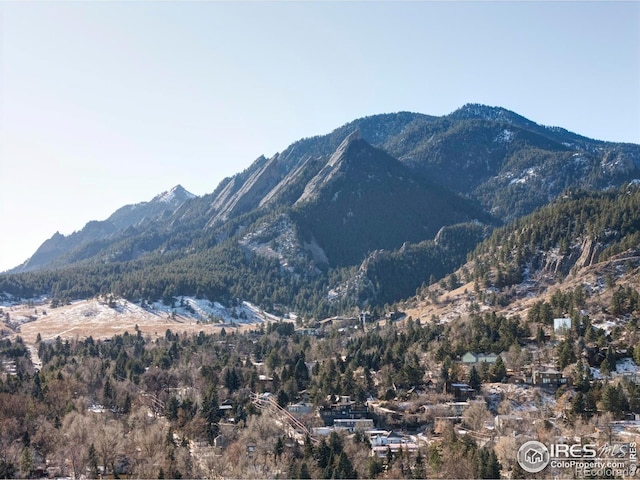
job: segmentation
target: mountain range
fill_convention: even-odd
[[[575,192],[599,192],[615,189],[640,179],[640,146],[589,139],[558,127],[545,127],[503,108],[471,104],[442,117],[405,112],[376,115],[355,120],[325,135],[299,140],[271,158],[259,157],[246,170],[222,181],[212,193],[197,198],[179,185],[147,202],[123,207],[103,221],[90,222],[80,231],[64,237],[58,233],[43,243],[29,260],[0,278],[0,291],[25,296],[44,292],[63,297],[89,296],[109,291],[131,299],[169,299],[176,295],[200,295],[216,300],[248,299],[272,310],[281,305],[310,315],[325,314],[358,306],[381,304],[407,298],[421,285],[443,278],[464,263],[468,254],[495,229]]]
[[[115,240],[122,234],[134,235],[147,226],[151,225],[174,212],[183,202],[196,197],[179,185],[166,192],[159,194],[150,201],[121,207],[105,220],[101,221],[90,221],[83,229],[68,236],[64,236],[57,232],[49,239],[44,242],[26,262],[12,270],[12,272],[33,271],[41,268],[72,263],[92,255],[98,248],[86,250],[88,244],[102,245]]]

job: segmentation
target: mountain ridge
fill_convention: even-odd
[[[503,108],[469,104],[441,118],[410,112],[375,115],[354,120],[326,134],[299,140],[270,158],[260,156],[242,172],[222,180],[210,194],[185,198],[182,187],[175,189],[182,201],[168,209],[164,202],[170,195],[157,195],[149,204],[164,206],[149,217],[128,217],[124,214],[143,211],[127,205],[111,216],[121,221],[89,226],[98,234],[70,246],[70,240],[54,235],[44,250],[56,250],[58,242],[65,243],[66,251],[33,268],[69,269],[87,279],[72,287],[52,275],[37,288],[50,289],[59,295],[76,295],[96,288],[88,279],[99,275],[100,290],[114,289],[126,298],[169,298],[173,294],[197,294],[227,298],[244,298],[267,308],[276,303],[307,311],[331,312],[370,302],[392,302],[435,277],[436,281],[464,262],[464,257],[494,226],[515,220],[573,190],[602,191],[640,178],[640,146],[591,140],[563,129],[544,127]],[[326,292],[343,285],[357,285],[350,280],[359,269],[369,286],[332,304]],[[15,276],[8,283],[28,281]],[[408,278],[398,282],[398,274]]]
[[[176,185],[171,189],[157,195],[151,200],[123,206],[119,208],[105,220],[100,221],[94,220],[90,221],[80,230],[66,236],[57,232],[49,239],[44,242],[29,259],[22,264],[8,271],[8,273],[26,272],[36,270],[54,262],[75,249],[92,242],[99,240],[104,240],[139,224],[143,222],[152,222],[160,218],[168,212],[172,212],[186,201],[195,198],[195,195],[189,192],[180,185]]]

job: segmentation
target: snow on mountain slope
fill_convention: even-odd
[[[121,299],[92,299],[75,301],[52,309],[48,298],[42,298],[27,305],[4,300],[1,308],[4,315],[4,329],[19,335],[28,343],[34,343],[39,333],[43,341],[54,341],[59,335],[62,339],[85,338],[91,336],[95,339],[108,339],[115,335],[127,332],[134,335],[137,330],[153,337],[164,336],[167,329],[180,333],[217,332],[222,328],[249,328],[265,322],[277,322],[282,318],[266,313],[249,302],[243,302],[236,306],[226,307],[219,303],[192,297],[180,297],[173,306],[157,302],[144,306]]]

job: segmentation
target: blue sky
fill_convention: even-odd
[[[123,204],[145,201],[179,183],[198,196],[213,191],[221,179],[243,170],[260,154],[271,156],[299,138],[326,133],[353,119],[370,114],[407,110],[435,115],[446,115],[469,101],[508,108],[540,124],[560,126],[595,139],[640,143],[640,2],[220,2],[0,2],[0,228],[0,271],[25,261],[55,230],[68,235],[90,220],[102,220]]]

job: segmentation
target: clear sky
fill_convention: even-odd
[[[221,179],[245,169],[259,154],[272,155],[298,139],[324,133],[361,116],[405,110],[443,116],[469,102],[505,107],[543,125],[555,125],[597,139],[640,143],[640,2],[634,2],[280,2],[9,2],[0,0],[0,271],[20,264],[56,231],[69,235],[89,221],[106,219],[118,206],[147,200],[179,183],[198,196],[213,191]]]

